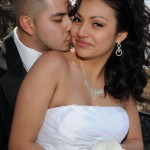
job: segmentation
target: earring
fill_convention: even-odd
[[[116,56],[120,57],[122,55],[121,44],[122,43],[117,43],[117,45]]]

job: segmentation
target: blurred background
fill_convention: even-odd
[[[15,27],[15,19],[12,9],[12,0],[0,0],[0,39],[4,37],[8,34],[9,34],[11,30]]]

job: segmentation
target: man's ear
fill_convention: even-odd
[[[19,18],[19,23],[22,29],[23,31],[24,29],[24,33],[25,32],[29,35],[31,35],[29,36],[33,35],[33,29],[34,25],[33,20],[29,17],[24,15]]]
[[[123,32],[119,32],[116,40],[116,43],[120,43],[124,40],[125,40],[128,34],[128,32],[124,31]]]

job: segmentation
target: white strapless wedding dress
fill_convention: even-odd
[[[129,127],[129,121],[128,116],[125,110],[122,108],[118,106],[103,107],[99,106],[92,106],[72,105],[67,105],[69,106],[64,106],[48,109],[42,126],[38,135],[37,140],[36,142],[40,145],[46,150],[90,150],[93,146],[102,141],[117,141],[119,144],[124,139],[128,131]]]

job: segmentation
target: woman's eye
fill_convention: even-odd
[[[93,23],[93,26],[96,27],[102,27],[104,26],[100,23]]]
[[[71,20],[74,22],[81,22],[79,18],[77,17],[75,17]]]

